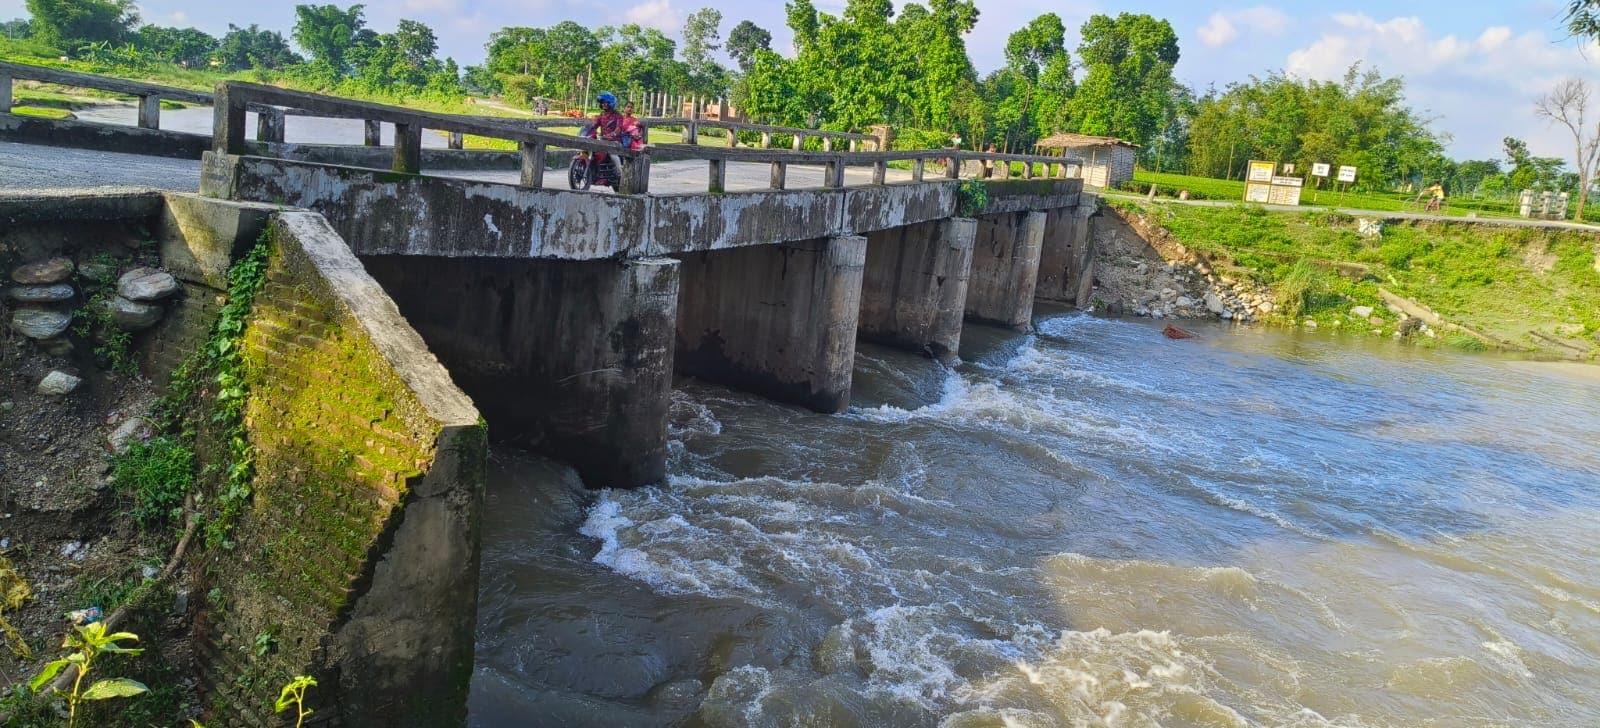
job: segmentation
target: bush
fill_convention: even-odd
[[[133,498],[134,504],[132,514],[139,526],[148,527],[158,524],[179,512],[184,499],[194,484],[194,451],[171,436],[160,436],[141,443],[134,443],[113,461],[112,480],[120,492]]]

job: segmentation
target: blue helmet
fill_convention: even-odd
[[[615,106],[617,101],[616,97],[611,92],[604,92],[598,95],[598,102],[607,103]]]

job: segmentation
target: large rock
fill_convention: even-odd
[[[58,257],[44,261],[21,266],[12,272],[12,278],[14,282],[24,285],[45,285],[57,283],[64,281],[70,277],[74,270],[74,264],[69,258]]]
[[[38,393],[49,396],[62,396],[72,393],[81,385],[83,379],[55,369],[46,375],[37,387]]]
[[[179,282],[170,274],[150,267],[141,267],[126,272],[118,280],[118,294],[124,298],[134,301],[151,301],[158,300],[171,296],[179,290]]]
[[[11,325],[13,330],[22,335],[34,339],[47,339],[58,336],[66,332],[72,323],[72,315],[68,312],[36,307],[19,307],[15,313]]]
[[[75,292],[71,285],[65,284],[55,284],[51,285],[38,285],[20,286],[10,289],[8,293],[11,298],[17,301],[25,303],[51,303],[65,301],[71,299]]]
[[[108,437],[108,442],[113,452],[120,453],[124,451],[132,444],[145,441],[154,435],[154,427],[146,419],[139,417],[133,417],[120,424]]]
[[[117,327],[126,331],[141,331],[152,327],[162,318],[163,310],[161,305],[130,300],[121,296],[115,296],[106,305],[112,321]]]
[[[78,272],[81,278],[99,282],[110,281],[116,277],[117,264],[113,262],[106,262],[90,260],[79,263]]]
[[[1213,314],[1223,314],[1227,309],[1223,300],[1216,292],[1208,292],[1204,298],[1206,308]]]
[[[1362,319],[1370,318],[1374,312],[1373,306],[1362,306],[1355,306],[1350,309],[1350,315],[1355,318]]]

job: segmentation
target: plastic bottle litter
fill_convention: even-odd
[[[81,626],[94,623],[100,621],[103,617],[103,613],[100,607],[96,606],[92,606],[82,609],[73,610],[66,615],[74,626]]]

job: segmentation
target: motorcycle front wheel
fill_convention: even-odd
[[[569,188],[575,190],[588,190],[591,184],[590,165],[587,160],[580,156],[575,156],[570,164],[568,178]]]

